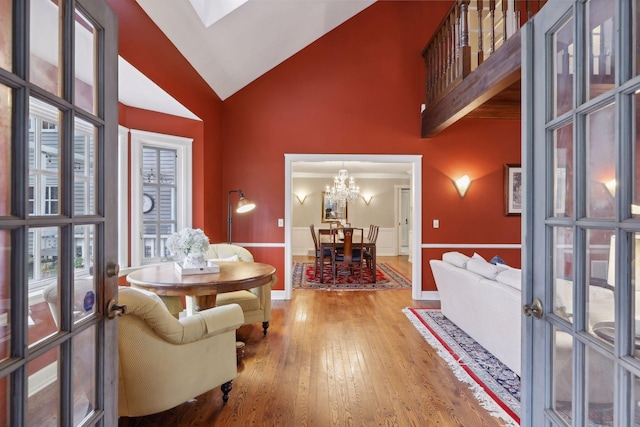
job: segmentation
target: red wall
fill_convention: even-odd
[[[124,59],[157,84],[202,120],[201,131],[194,131],[194,136],[183,134],[185,126],[194,129],[184,121],[178,120],[178,124],[174,125],[167,115],[132,109],[124,112],[126,120],[122,125],[132,128],[154,132],[164,127],[167,134],[194,137],[193,152],[193,226],[202,228],[212,241],[225,240],[225,230],[218,225],[222,220],[222,212],[217,202],[222,192],[221,182],[222,170],[221,143],[220,130],[222,101],[142,10],[135,0],[106,0],[110,7],[117,13],[119,21],[119,53]],[[124,113],[121,107],[120,118]]]
[[[222,128],[224,169],[222,188],[242,188],[259,206],[252,215],[234,216],[234,240],[246,242],[284,242],[284,229],[276,226],[278,218],[284,217],[284,153],[423,154],[423,243],[520,243],[520,217],[504,217],[503,164],[520,162],[520,121],[463,120],[431,139],[420,139],[420,106],[424,101],[424,67],[420,52],[449,7],[451,2],[394,1],[376,3],[223,102]],[[443,249],[423,249],[423,290],[436,290],[428,264],[429,259],[442,256]],[[489,258],[498,253],[511,265],[520,265],[520,250],[477,249],[478,253]],[[474,180],[464,200],[459,197],[451,180],[466,173]],[[431,229],[432,219],[440,219],[440,229]],[[461,249],[471,255],[475,249]]]
[[[202,138],[194,155],[194,226],[202,226],[213,242],[226,239],[227,191],[240,188],[259,205],[257,209],[247,214],[233,216],[233,240],[267,245],[251,248],[256,259],[276,266],[279,276],[283,278],[284,248],[269,248],[269,243],[284,243],[284,228],[277,228],[277,218],[284,218],[284,153],[423,154],[423,231],[422,244],[489,244],[520,243],[520,218],[504,216],[503,164],[520,162],[520,121],[462,120],[429,140],[420,138],[420,106],[423,102],[425,71],[420,52],[451,5],[451,1],[379,1],[232,96],[222,103],[141,10],[134,0],[107,0],[120,16],[120,46],[122,56],[204,120]],[[510,265],[520,265],[520,250],[469,248],[460,251],[470,254],[476,251],[487,258],[499,253]],[[423,291],[436,290],[428,264],[429,259],[440,257],[445,248],[422,250],[423,264]],[[474,180],[464,200],[459,197],[451,179],[466,173]],[[135,120],[145,131],[156,125],[152,113],[137,110]],[[127,121],[134,123],[133,109],[126,109]],[[440,229],[431,229],[432,219],[440,219]],[[285,289],[282,279],[275,289]]]

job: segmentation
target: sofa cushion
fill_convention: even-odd
[[[496,281],[512,287],[518,290],[521,290],[521,271],[516,269],[508,268],[499,272],[496,277]]]
[[[461,268],[466,268],[466,264],[471,258],[459,252],[453,251],[451,252],[447,252],[442,255],[442,260],[448,263]]]
[[[224,258],[210,258],[206,260],[209,262],[213,262],[211,263],[220,262],[238,262],[239,260],[239,258],[237,254]]]
[[[256,310],[260,310],[260,299],[256,295],[249,291],[242,290],[231,292],[218,294],[216,300],[216,306],[219,306],[231,304],[239,304],[244,312]]]
[[[496,276],[502,271],[505,270],[504,266],[491,264],[482,259],[475,259],[471,258],[467,263],[467,270],[474,273],[478,274],[488,279],[492,280],[496,280]]]

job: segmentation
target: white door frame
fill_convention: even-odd
[[[408,187],[405,185],[394,185],[394,198],[395,202],[394,217],[395,223],[396,245],[395,251],[396,255],[408,255],[402,252],[401,239],[401,225],[402,201],[401,197],[402,191],[400,191]],[[413,224],[409,224],[409,239],[411,239],[411,235],[412,231],[411,226]],[[412,250],[410,242],[408,250],[410,252]],[[411,203],[408,208],[410,214],[411,210]],[[409,260],[412,260],[411,253],[407,253],[410,255]]]
[[[375,155],[335,154],[285,154],[285,210],[284,214],[285,248],[284,264],[285,272],[285,280],[284,299],[292,299],[292,218],[293,214],[292,201],[292,162],[353,161],[379,163],[411,163],[411,194],[414,207],[412,213],[413,232],[411,236],[412,260],[412,299],[419,300],[422,293],[422,258],[421,254],[422,204],[422,155]]]

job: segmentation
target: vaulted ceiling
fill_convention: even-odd
[[[223,101],[227,98],[372,4],[374,0],[135,0]],[[120,101],[127,105],[192,118],[196,117],[122,59],[120,65]]]

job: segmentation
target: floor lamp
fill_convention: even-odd
[[[250,200],[244,197],[243,191],[239,189],[237,190],[230,190],[228,193],[228,243],[231,244],[232,242],[232,205],[230,199],[231,193],[235,192],[239,193],[240,198],[237,205],[236,210],[237,213],[243,213],[251,211],[255,208],[255,204]]]

